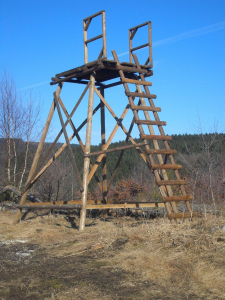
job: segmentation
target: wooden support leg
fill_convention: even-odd
[[[88,110],[87,119],[86,138],[85,149],[85,153],[88,154],[90,153],[91,141],[92,118],[93,114],[94,91],[95,81],[95,77],[93,73],[90,77],[91,85],[89,91],[89,95]],[[80,226],[79,230],[81,231],[83,230],[85,226],[86,214],[87,192],[88,192],[88,178],[90,162],[90,158],[85,156],[84,160],[83,179],[83,188],[82,197],[81,201],[82,207],[80,214]]]
[[[102,159],[102,187],[103,203],[107,203],[107,177],[106,160],[106,154],[105,154]],[[100,100],[101,108],[101,134],[102,150],[104,150],[104,146],[106,141],[105,138],[105,107],[104,103]],[[100,88],[100,92],[103,97],[104,97],[104,88]]]
[[[50,124],[52,119],[55,108],[54,100],[53,100],[47,120],[44,128],[42,134],[36,153],[31,167],[30,172],[28,177],[27,182],[28,183],[33,175],[36,169],[41,153],[44,143]],[[29,187],[27,187],[26,191],[23,195],[20,201],[20,205],[22,205],[25,203],[26,199],[29,189]],[[18,223],[22,215],[20,210],[18,210],[14,221],[15,224]],[[60,83],[57,88],[56,93],[56,94],[58,97],[60,93],[62,88],[62,83]]]

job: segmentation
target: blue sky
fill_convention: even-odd
[[[119,56],[120,61],[128,61],[128,29],[147,21],[152,21],[153,57],[153,69],[154,75],[149,79],[152,83],[151,92],[157,95],[155,105],[161,107],[160,119],[167,122],[165,129],[166,134],[198,133],[199,117],[205,132],[214,132],[214,122],[218,121],[218,131],[224,132],[225,126],[224,116],[225,106],[224,92],[225,48],[225,0],[219,0],[172,0],[112,1],[74,1],[43,0],[30,1],[0,0],[0,68],[6,68],[13,76],[19,93],[24,93],[31,88],[34,95],[41,98],[43,103],[42,120],[46,120],[56,86],[49,86],[50,80],[55,74],[84,64],[82,20],[90,15],[104,9],[106,13],[107,55],[111,59],[111,50],[115,50]],[[62,93],[62,98],[69,112],[85,87],[65,82]],[[119,116],[127,102],[122,87],[108,90],[105,97]],[[97,145],[100,141],[99,116],[94,116],[92,143]],[[77,127],[86,117],[86,97],[73,121]],[[113,119],[107,113],[107,138],[115,124]],[[55,116],[52,133],[53,138],[59,129],[59,123]],[[99,25],[97,20],[90,29],[96,34],[100,34]],[[122,140],[126,137],[120,130],[114,140]],[[131,114],[123,121],[127,128],[130,121]],[[140,31],[140,39],[145,43],[145,32]],[[138,54],[140,58],[145,60],[144,51],[140,50]],[[96,60],[94,48],[89,60]],[[138,132],[134,129],[134,137],[138,137]],[[100,101],[96,95],[95,106]],[[81,134],[83,139],[85,135],[84,129]]]

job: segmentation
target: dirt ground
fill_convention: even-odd
[[[0,299],[79,299],[83,300],[90,299],[116,300],[141,299],[225,299],[225,232],[222,228],[225,224],[225,217],[206,214],[203,218],[193,222],[186,221],[182,224],[172,225],[169,220],[162,218],[151,219],[128,217],[100,217],[87,219],[87,225],[84,232],[79,232],[77,228],[79,221],[78,216],[54,215],[47,215],[42,212],[28,214],[25,220],[13,226],[14,212],[2,211],[0,215]]]

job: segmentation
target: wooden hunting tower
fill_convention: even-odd
[[[173,155],[178,151],[170,149],[169,141],[173,138],[165,134],[163,127],[167,125],[165,121],[161,121],[159,117],[160,107],[155,107],[154,102],[156,95],[151,94],[149,88],[153,84],[145,79],[153,74],[152,46],[151,35],[151,22],[147,22],[129,29],[129,62],[120,62],[115,51],[112,51],[113,60],[107,59],[106,38],[105,11],[101,11],[83,20],[84,52],[84,65],[55,75],[52,79],[51,85],[58,84],[50,110],[26,184],[16,217],[16,223],[21,217],[21,209],[26,208],[32,208],[80,209],[80,230],[85,229],[86,209],[95,209],[149,207],[165,207],[168,217],[173,220],[178,220],[184,218],[193,218],[194,214],[189,201],[193,199],[193,195],[187,195],[185,190],[186,180],[182,180],[178,170],[183,166],[175,163]],[[162,197],[162,202],[158,203],[147,202],[143,203],[131,202],[117,203],[107,202],[107,193],[120,163],[124,150],[135,148],[154,176]],[[25,201],[29,190],[38,179],[66,148],[69,149],[71,163],[76,174],[76,178],[79,183],[81,196],[79,201],[69,200],[25,205]],[[84,89],[69,115],[60,96],[63,83],[71,83],[84,85]],[[52,144],[47,154],[43,160],[43,165],[37,168],[37,164],[39,160],[44,143],[55,109],[57,110],[62,129]],[[124,110],[117,116],[104,96],[103,91],[122,84],[126,97],[124,103]],[[100,109],[101,138],[102,150],[97,152],[91,152],[92,117]],[[84,101],[84,96],[89,90],[88,110],[85,114],[83,123],[76,129],[71,118],[76,115],[76,111],[81,102]],[[82,180],[77,165],[76,158],[69,143],[76,137],[82,149],[84,157],[83,174]],[[88,198],[88,184],[94,175],[102,193],[102,199],[93,204]],[[98,39],[102,40],[102,48],[96,61],[88,62],[88,45]],[[97,17],[102,17],[102,34],[88,39],[87,33],[92,20]],[[106,156],[112,151],[121,151],[111,178],[107,178],[107,163]],[[148,42],[137,47],[133,47],[132,42],[140,27],[147,27],[148,37]],[[125,135],[125,145],[119,148],[109,149],[111,142],[119,127],[121,128]],[[109,111],[115,120],[115,125],[107,140],[105,136],[106,121],[105,116],[105,108]],[[142,48],[148,49],[148,56],[145,64],[141,65],[135,52]],[[65,142],[47,162],[47,160],[57,142],[62,134],[64,134]],[[133,119],[128,129],[123,125],[123,120],[128,111],[132,111]],[[141,142],[137,143],[131,135],[134,125],[139,129]],[[176,204],[183,200],[187,207],[185,212],[180,213]],[[85,145],[81,140],[79,132],[86,125],[86,134]],[[102,181],[97,178],[96,171],[102,160]],[[93,103],[95,94],[101,102],[94,108]],[[72,128],[72,135],[68,137],[67,124]],[[96,156],[95,164],[90,163],[90,156]],[[63,121],[62,110],[66,117],[66,122]]]

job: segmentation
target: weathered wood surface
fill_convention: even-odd
[[[161,202],[149,203],[151,202],[135,202],[133,203],[124,203],[104,204],[86,204],[86,209],[91,209],[89,210],[96,209],[116,209],[135,208],[150,208],[154,207],[158,208],[166,206],[165,205],[165,204]],[[58,205],[60,204],[52,205],[47,204],[45,205],[32,205],[26,204],[28,205],[19,205],[15,206],[16,208],[21,209],[59,209],[67,210],[78,209],[82,209],[83,207],[82,205],[78,204],[64,204]]]
[[[161,112],[161,108],[157,107],[143,106],[132,105],[129,107],[133,110],[137,110],[148,111],[158,112]]]
[[[121,151],[122,150],[135,148],[146,145],[146,143],[145,142],[141,142],[143,143],[139,143],[125,146],[118,147],[111,149],[99,151],[87,154],[84,154],[84,157],[88,157],[98,155],[109,153],[117,151]]]

